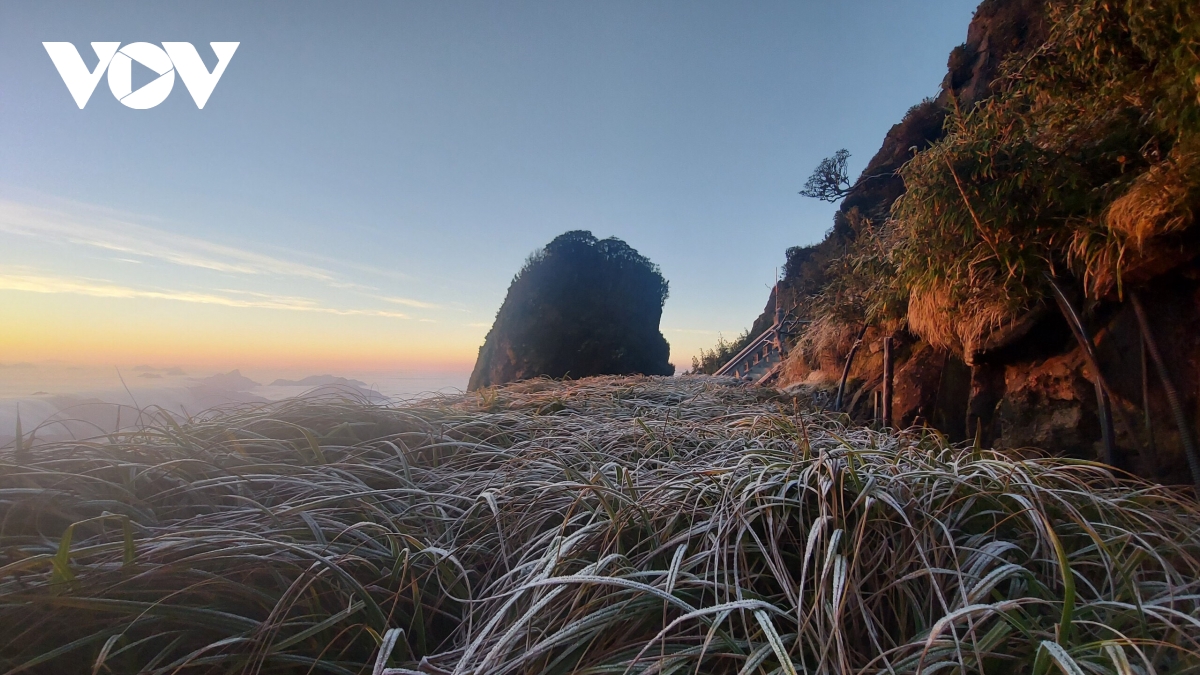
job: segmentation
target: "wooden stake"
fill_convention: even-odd
[[[1169,369],[1150,330],[1150,326],[1137,294],[1130,291],[1129,296],[1135,311],[1145,346],[1156,367],[1167,399],[1178,428],[1185,455],[1196,489],[1200,493],[1200,455],[1192,439],[1191,427],[1183,411],[1181,402],[1169,374]]]
[[[884,371],[882,401],[882,423],[884,427],[892,427],[893,371],[894,364],[893,345],[893,338],[889,336],[884,338],[883,345]]]
[[[862,343],[868,325],[864,323],[857,336],[849,352],[839,384],[834,403],[834,410],[839,412],[842,411],[843,397],[850,370],[856,353]]]

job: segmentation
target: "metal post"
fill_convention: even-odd
[[[775,325],[778,326],[782,325],[784,314],[783,307],[780,302],[780,291],[778,282],[777,282],[774,289],[775,311]]]
[[[884,371],[882,401],[882,423],[884,427],[891,427],[893,423],[892,414],[893,382],[893,338],[889,336],[884,338],[883,344]]]

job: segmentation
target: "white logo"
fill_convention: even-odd
[[[137,42],[121,46],[119,42],[92,42],[91,46],[98,59],[95,70],[89,71],[75,46],[68,42],[42,42],[79,109],[85,106],[107,68],[109,89],[124,106],[136,109],[150,109],[163,102],[172,90],[177,72],[198,107],[203,109],[240,42],[209,42],[217,59],[216,67],[209,73],[193,44],[185,42],[163,42],[161,48],[151,43]],[[135,61],[158,74],[157,78],[136,90],[132,90],[132,65]]]

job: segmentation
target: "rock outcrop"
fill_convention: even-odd
[[[994,332],[968,353],[954,353],[923,341],[906,322],[874,323],[866,328],[849,373],[843,407],[858,420],[871,419],[882,380],[881,339],[888,334],[896,341],[894,417],[897,426],[930,425],[958,441],[979,435],[983,443],[999,447],[1038,447],[1058,454],[1104,460],[1095,373],[1053,299],[1046,300],[1018,324]],[[1131,266],[1121,288],[1087,300],[1076,284],[1069,300],[1082,314],[1111,403],[1117,466],[1166,483],[1189,482],[1184,435],[1195,437],[1200,400],[1200,235],[1185,233],[1165,244],[1170,251],[1151,250],[1154,265]],[[794,316],[810,318],[816,299],[827,290],[839,256],[853,244],[864,222],[885,220],[906,186],[896,171],[917,152],[940,140],[949,105],[967,109],[991,95],[1000,63],[1009,55],[1031,53],[1047,39],[1046,3],[1039,0],[985,0],[976,13],[965,44],[952,51],[941,94],[918,105],[888,133],[882,146],[844,200],[827,239],[813,246],[789,249],[786,279],[780,284],[781,297]],[[781,371],[779,387],[836,388],[861,323],[814,327],[823,337],[794,349]],[[1138,293],[1148,319],[1150,337],[1158,342],[1185,421],[1181,427],[1154,365],[1143,348],[1144,339],[1128,296],[1130,289]],[[774,310],[774,297],[757,326]]]
[[[544,248],[534,253],[515,277],[481,350],[468,386],[469,390],[541,376],[578,378],[596,375],[671,375],[675,369],[669,362],[669,345],[658,328],[669,285],[655,265],[618,238],[598,240],[589,231],[571,231],[557,237]]]

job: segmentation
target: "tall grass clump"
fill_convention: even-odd
[[[28,435],[0,453],[0,673],[677,673],[1179,673],[1200,671],[1200,512],[1191,498],[1087,462],[950,446],[934,432],[855,428],[771,392],[709,377],[540,381],[390,407],[328,396],[224,410],[181,422],[163,414],[136,430],[75,442],[31,442]]]

